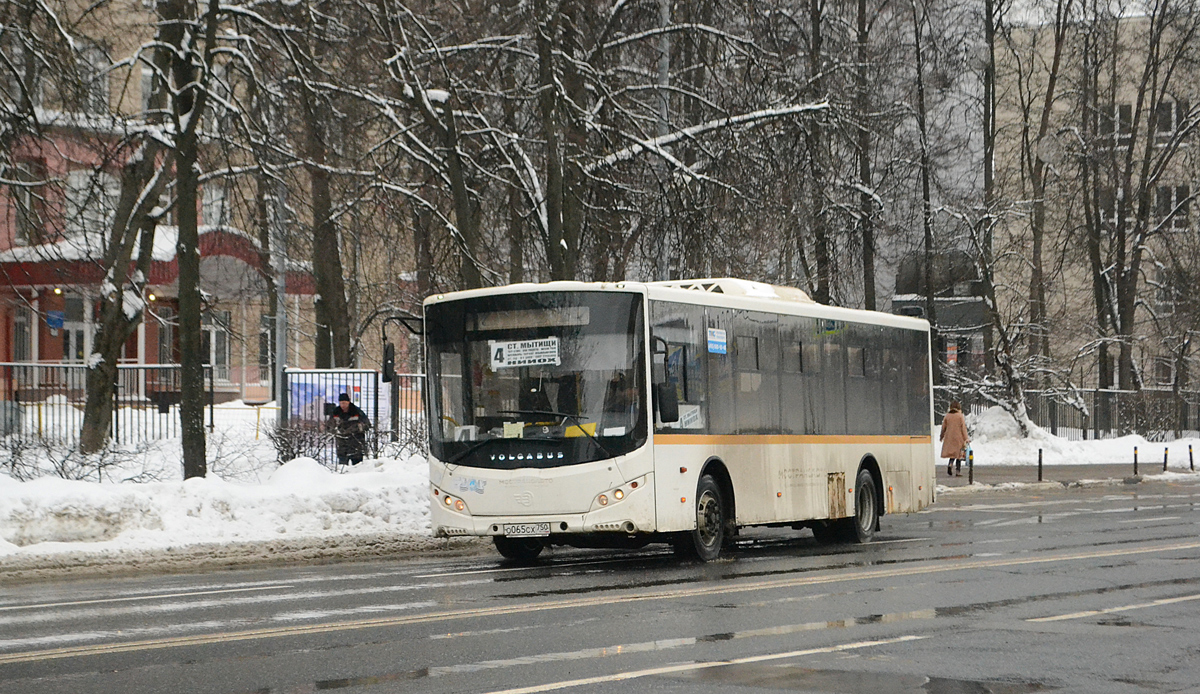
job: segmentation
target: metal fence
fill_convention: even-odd
[[[336,442],[329,425],[330,411],[337,406],[339,394],[346,393],[351,401],[366,413],[372,424],[367,436],[367,445],[372,456],[378,456],[388,443],[396,443],[411,450],[426,451],[427,443],[423,396],[424,376],[419,374],[397,374],[392,383],[384,383],[379,372],[368,370],[336,369],[305,370],[288,368],[285,372],[285,401],[282,405],[282,425],[271,435],[282,461],[301,456],[310,456],[328,465],[336,462]]]
[[[0,435],[22,440],[72,445],[78,442],[83,423],[88,368],[82,364],[54,364],[0,363]],[[119,365],[116,387],[114,391],[111,436],[117,443],[137,443],[178,437],[180,433],[178,407],[181,398],[180,369],[179,365]],[[213,381],[211,369],[205,366],[205,381],[208,387],[209,424],[212,423]]]
[[[1026,391],[1026,407],[1031,421],[1054,435],[1071,440],[1105,439],[1136,433],[1151,441],[1165,441],[1200,436],[1200,392],[1149,388],[1138,391],[1099,389],[1077,391],[1078,399],[1071,402],[1062,393],[1033,390]],[[962,404],[965,412],[979,414],[995,404],[995,400],[976,393],[963,393],[948,387],[935,387],[935,411],[944,414],[951,399],[958,399]]]
[[[428,447],[423,398],[424,375],[399,373],[393,383],[383,383],[378,372],[367,370],[290,370],[286,371],[285,399],[280,405],[280,427],[255,421],[255,431],[271,438],[283,461],[299,455],[310,455],[329,464],[334,460],[335,443],[324,413],[325,404],[336,404],[339,393],[346,392],[369,416],[373,425],[367,442],[376,456],[389,443],[423,452]],[[82,429],[88,368],[82,364],[0,363],[0,436],[12,443],[42,443],[65,446],[77,446]],[[118,444],[136,444],[181,437],[179,410],[181,387],[179,365],[119,365],[110,437]],[[207,426],[211,430],[215,427],[215,373],[205,366]],[[304,435],[307,440],[297,443],[288,441],[287,431]]]

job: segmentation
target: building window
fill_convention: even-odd
[[[1133,110],[1131,104],[1119,104],[1111,114],[1101,114],[1099,127],[1101,136],[1112,139],[1118,147],[1128,147],[1132,141],[1132,130]]]
[[[45,202],[42,183],[44,179],[44,165],[40,162],[20,162],[15,165],[13,172],[15,181],[8,186],[15,208],[15,243],[19,245],[29,245],[41,243],[43,239],[45,226],[44,218]]]
[[[1189,228],[1190,186],[1160,186],[1155,189],[1155,218],[1163,229],[1174,229],[1181,230]]]
[[[141,108],[143,114],[148,114],[154,105],[154,98],[156,90],[161,84],[161,80],[157,75],[155,69],[151,66],[143,65],[141,69],[140,91],[141,97]]]
[[[229,223],[227,196],[226,188],[218,183],[213,183],[203,187],[202,198],[202,224],[208,226],[223,226]]]
[[[111,63],[105,51],[99,46],[92,44],[81,48],[76,60],[78,75],[77,105],[80,112],[92,114],[107,114],[109,110],[110,91],[109,86],[109,70]]]
[[[1160,386],[1170,386],[1174,384],[1174,363],[1172,359],[1168,358],[1156,358],[1154,365],[1155,383]]]
[[[3,77],[0,81],[11,104],[20,111],[41,105],[42,95],[41,81],[39,77],[39,62],[35,59],[31,60],[26,57],[34,54],[27,44],[29,37],[28,33],[10,25],[5,32],[9,40],[0,42],[0,49],[10,59],[2,67]]]
[[[1098,193],[1098,214],[1101,222],[1116,225],[1121,204],[1125,204],[1125,220],[1127,224],[1132,224],[1133,216],[1135,211],[1136,201],[1127,201],[1124,190],[1107,187],[1101,187]]]
[[[230,358],[230,341],[229,328],[231,315],[229,311],[210,310],[204,314],[202,319],[201,348],[203,363],[213,367],[215,380],[228,381],[230,376],[229,370]]]
[[[1164,100],[1159,103],[1154,111],[1156,144],[1163,145],[1168,144],[1176,133],[1184,128],[1188,112],[1188,102],[1180,100],[1174,101]]]
[[[17,307],[14,313],[13,332],[13,352],[12,357],[14,362],[26,362],[31,361],[32,350],[31,337],[31,326],[33,322],[31,318],[31,311],[29,307],[23,305]]]
[[[66,183],[66,216],[65,225],[68,235],[80,236],[90,233],[104,233],[109,231],[113,221],[119,196],[119,183],[115,177],[103,171],[83,170],[76,170],[68,173]]]
[[[259,340],[259,356],[258,360],[259,372],[259,380],[263,382],[268,381],[275,368],[275,347],[274,343],[275,327],[274,317],[265,315],[260,317]]]
[[[85,303],[83,298],[78,296],[69,296],[64,298],[63,325],[62,335],[63,343],[63,360],[72,363],[83,363],[90,349],[90,340],[89,327],[85,320]]]

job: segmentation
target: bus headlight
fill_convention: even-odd
[[[466,514],[469,513],[466,508],[465,501],[460,498],[450,495],[435,487],[433,491],[435,499],[440,499],[442,504],[446,509]]]
[[[597,496],[592,507],[604,507],[624,500],[629,493],[645,485],[647,476],[643,476],[635,480],[628,482],[620,487],[609,490]]]

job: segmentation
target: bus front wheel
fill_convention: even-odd
[[[492,538],[499,553],[505,558],[525,562],[533,561],[541,553],[545,546],[542,540],[535,538],[513,538],[497,535]]]
[[[725,511],[726,507],[721,488],[711,475],[703,475],[699,481],[696,494],[696,529],[680,538],[681,546],[677,545],[677,549],[684,549],[689,554],[703,562],[715,560],[718,556],[725,540],[726,526]]]

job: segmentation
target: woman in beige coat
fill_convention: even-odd
[[[960,403],[956,401],[952,401],[942,423],[940,437],[942,444],[941,458],[948,459],[947,475],[961,475],[961,465],[965,455],[965,450],[970,441]]]

